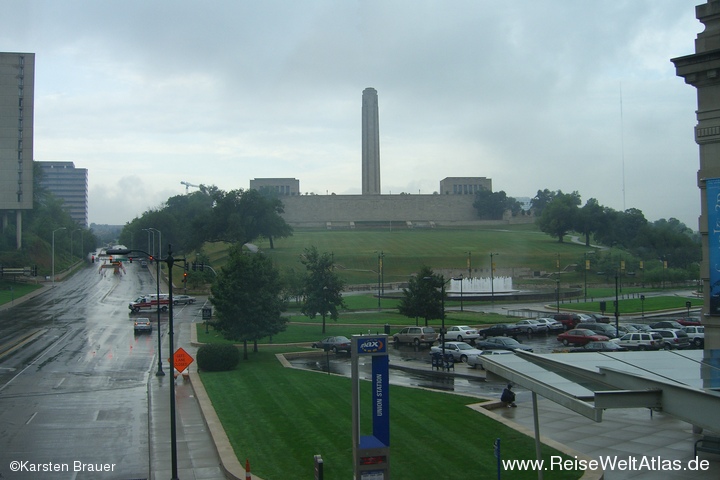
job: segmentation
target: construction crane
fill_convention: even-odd
[[[188,194],[188,190],[190,186],[191,187],[199,188],[199,185],[192,184],[184,181],[179,182],[183,185],[185,185],[186,190],[186,194]]]

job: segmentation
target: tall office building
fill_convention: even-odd
[[[63,162],[50,161],[46,162],[37,162],[42,172],[39,184],[63,202],[63,207],[70,215],[73,220],[80,226],[87,228],[88,224],[88,171],[84,168],[76,168],[73,162]]]
[[[33,123],[34,101],[34,77],[35,55],[31,53],[0,53],[0,215],[2,215],[2,230],[7,229],[11,221],[11,214],[15,214],[17,249],[22,247],[22,212],[33,208]]]
[[[362,195],[381,195],[380,174],[379,147],[379,129],[378,100],[377,91],[373,88],[367,88],[363,91],[362,100]]]

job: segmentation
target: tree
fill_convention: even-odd
[[[479,218],[487,220],[501,220],[506,210],[510,210],[513,216],[518,214],[521,209],[521,204],[512,197],[508,197],[504,191],[494,192],[484,189],[476,192],[473,206],[476,210]]]
[[[558,237],[558,242],[563,244],[564,236],[573,229],[576,224],[576,219],[579,205],[581,204],[580,195],[576,192],[569,194],[564,194],[559,190],[550,203],[544,208],[541,216],[537,221],[539,228],[544,232],[550,235]]]
[[[279,273],[270,259],[261,253],[251,254],[243,253],[240,245],[231,248],[228,261],[219,273],[211,288],[212,302],[215,307],[217,320],[213,324],[215,329],[221,332],[224,338],[236,341],[242,341],[244,345],[243,359],[247,359],[247,341],[256,341],[264,337],[273,335],[285,330],[287,319],[281,315],[285,305],[280,293],[282,286]]]
[[[206,223],[206,232],[209,237],[205,240],[245,244],[261,236],[268,238],[272,242],[272,238],[285,237],[292,234],[292,228],[279,216],[283,211],[283,206],[279,198],[266,196],[254,189],[248,190],[239,189],[227,192],[216,189],[209,191],[215,205]]]
[[[319,253],[315,246],[304,249],[303,257],[301,261],[307,270],[303,285],[304,301],[300,312],[313,319],[319,313],[322,317],[322,334],[326,332],[326,318],[329,313],[332,320],[336,321],[339,315],[339,308],[346,308],[342,295],[342,291],[344,287],[344,282],[334,271],[334,260],[332,254],[326,253]]]
[[[589,247],[591,234],[601,231],[605,225],[605,218],[603,214],[604,210],[603,208],[595,198],[591,198],[586,203],[577,213],[575,230],[583,234],[585,238],[585,245]]]
[[[531,209],[533,210],[536,217],[540,217],[542,214],[545,208],[554,198],[561,191],[555,192],[545,189],[543,190],[538,190],[537,194],[531,201]]]
[[[399,313],[411,318],[424,318],[425,322],[426,327],[430,319],[437,319],[443,317],[442,305],[443,301],[442,296],[443,277],[435,274],[431,268],[427,266],[423,266],[415,276],[411,277],[408,284],[408,288],[403,289],[403,296],[398,306]]]

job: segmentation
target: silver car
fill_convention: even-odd
[[[193,304],[196,300],[196,298],[188,295],[174,295],[173,298],[173,303],[174,305],[185,304]]]
[[[479,355],[483,353],[482,351],[475,348],[464,342],[445,342],[444,344],[445,354],[452,354],[456,362],[461,362],[465,363],[468,362],[469,357]],[[443,344],[431,347],[430,354],[438,353],[442,353],[443,348]]]
[[[515,325],[520,331],[525,333],[529,335],[533,334],[542,333],[547,333],[549,329],[547,325],[536,320],[532,319],[527,319],[516,322]]]

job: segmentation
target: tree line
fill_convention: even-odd
[[[24,211],[22,219],[22,247],[17,249],[16,237],[18,225],[11,221],[3,224],[0,234],[0,265],[7,267],[20,267],[37,266],[40,275],[47,275],[51,272],[53,231],[55,242],[55,259],[56,269],[63,269],[79,259],[97,246],[97,238],[93,231],[76,223],[65,208],[62,200],[55,196],[40,184],[43,173],[35,161],[33,167],[33,209]]]
[[[616,247],[625,250],[640,261],[664,260],[676,268],[687,269],[701,260],[701,244],[700,235],[675,218],[661,219],[654,222],[648,221],[641,210],[634,208],[618,211],[600,204],[595,198],[590,198],[583,206],[579,192],[566,193],[545,189],[538,191],[531,201],[530,212],[535,216],[538,227],[541,231],[556,238],[561,244],[569,234],[576,233],[588,247],[592,243],[608,247]],[[506,211],[515,216],[521,214],[522,210],[519,202],[503,192],[478,191],[475,196],[474,205],[480,219],[496,220],[502,219]]]

